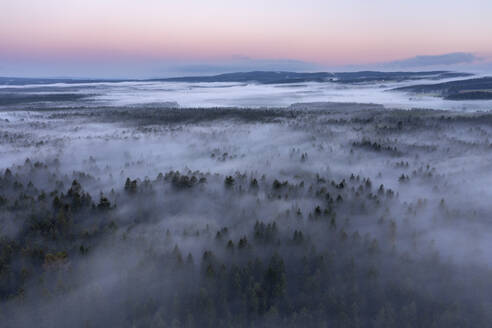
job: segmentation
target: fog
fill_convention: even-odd
[[[155,106],[208,107],[286,107],[294,103],[315,102],[343,102],[374,103],[381,104],[389,108],[398,108],[403,109],[422,108],[442,110],[455,110],[466,111],[487,110],[491,109],[491,101],[453,101],[426,94],[420,95],[391,91],[394,88],[407,86],[416,83],[411,81],[401,82],[388,82],[353,84],[342,84],[326,82],[320,83],[314,82],[294,84],[220,83],[150,82],[122,82],[51,84],[22,85],[18,86],[0,85],[0,94],[13,96],[21,98],[11,108],[40,106],[49,107],[88,107],[95,108],[103,106]],[[56,102],[49,102],[28,98],[24,99],[20,97],[45,96],[59,96]],[[431,83],[436,83],[436,80],[419,80],[420,84]],[[454,79],[447,79],[438,82],[449,81]]]
[[[108,83],[7,87],[29,93],[78,93],[91,96],[77,100],[4,106],[0,112],[0,321],[2,327],[92,327],[111,326],[134,327],[334,327],[475,327],[488,325],[492,319],[491,255],[492,181],[492,113],[474,111],[490,109],[490,102],[451,102],[428,96],[411,97],[386,90],[407,84],[341,86],[333,84],[267,85],[227,83],[200,84],[149,82]]]

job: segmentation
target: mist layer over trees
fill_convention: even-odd
[[[371,105],[322,106],[318,104],[279,109],[192,109],[125,108],[0,111],[0,327],[385,327],[487,327],[492,321],[492,247],[491,234],[492,198],[492,114],[448,112],[425,110],[390,110]]]

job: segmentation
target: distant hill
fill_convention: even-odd
[[[285,83],[294,83],[311,81],[320,82],[327,81],[336,77],[333,73],[324,72],[310,73],[284,72],[262,71],[254,71],[252,72],[243,72],[229,73],[211,76],[198,76],[180,77],[160,79],[154,79],[157,81],[188,82],[255,82],[268,84]]]
[[[211,76],[197,76],[157,79],[153,79],[157,81],[188,82],[253,82],[265,84],[297,83],[304,82],[326,82],[349,83],[359,83],[381,81],[398,81],[428,79],[440,79],[471,76],[473,74],[444,71],[412,72],[389,72],[369,71],[332,73],[328,72],[302,73],[291,72],[257,71],[247,72],[230,73]]]
[[[59,78],[30,78],[8,77],[0,77],[0,85],[28,85],[64,83],[68,84],[87,83],[115,82],[119,82],[130,81],[130,80],[105,79],[93,79]]]
[[[449,100],[492,100],[492,77],[486,77],[482,78],[469,79],[435,84],[423,84],[393,89],[394,90],[399,91],[419,93],[432,93]]]
[[[371,71],[349,72],[339,72],[335,73],[327,72],[302,73],[296,72],[271,71],[254,71],[250,72],[245,72],[229,73],[210,76],[196,76],[165,78],[137,80],[139,79],[124,79],[120,80],[104,79],[82,79],[48,78],[28,78],[0,77],[0,85],[52,84],[53,83],[65,83],[69,84],[80,83],[123,82],[153,81],[176,82],[250,82],[265,84],[273,84],[292,83],[315,82],[356,83],[363,83],[383,81],[402,81],[426,79],[432,79],[439,80],[447,78],[464,77],[470,76],[473,74],[455,72],[443,71],[405,72],[387,72]]]

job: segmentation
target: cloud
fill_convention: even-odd
[[[421,55],[406,59],[394,61],[383,64],[383,65],[393,67],[409,68],[416,67],[432,66],[445,65],[468,64],[472,63],[480,59],[480,58],[471,53],[461,52],[456,52],[454,53],[450,53],[438,55]]]
[[[174,70],[176,74],[180,75],[183,74],[216,74],[243,71],[268,70],[269,71],[312,71],[321,69],[320,65],[313,63],[304,61],[289,59],[255,59],[239,55],[234,55],[230,59],[222,60],[217,60],[206,62],[186,63],[176,66]]]
[[[492,74],[492,54],[482,53],[477,54],[469,52],[454,52],[437,55],[419,55],[409,58],[377,63],[357,65],[348,65],[330,68],[334,71],[355,71],[366,70],[389,71],[415,71],[438,70],[456,70],[480,74]]]
[[[3,70],[0,66],[0,76],[33,77],[61,77],[84,78],[159,78],[192,75],[208,75],[244,71],[266,70],[287,71],[297,71],[301,72],[323,70],[318,64],[294,59],[257,59],[236,55],[225,58],[209,60],[193,60],[161,59],[141,57],[131,57],[104,59],[79,59],[75,60],[67,59],[48,60],[22,59],[5,59],[0,56],[2,62]]]

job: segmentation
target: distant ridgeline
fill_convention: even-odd
[[[448,100],[492,100],[492,77],[486,77],[482,78],[477,78],[434,84],[427,84],[417,85],[393,89],[393,90],[420,93],[435,94]]]
[[[0,85],[33,85],[31,84],[39,85],[48,84],[63,83],[67,84],[90,83],[113,82],[118,82],[131,81],[129,80],[105,79],[87,79],[65,78],[30,78],[8,77],[0,77]]]
[[[298,83],[301,82],[325,82],[348,83],[358,83],[382,81],[400,81],[426,79],[433,79],[438,80],[447,78],[464,77],[470,76],[473,74],[444,71],[408,72],[380,72],[376,71],[342,72],[335,73],[327,72],[301,73],[295,72],[273,71],[254,71],[250,72],[245,72],[229,73],[211,76],[196,76],[150,79],[139,80],[137,79],[80,79],[58,78],[28,78],[0,77],[0,85],[24,85],[29,84],[74,83],[126,82],[133,81],[152,81],[175,82],[252,82],[264,84]]]
[[[412,72],[387,72],[369,71],[332,73],[328,72],[302,73],[290,72],[255,71],[251,72],[246,72],[222,74],[213,76],[201,76],[158,79],[160,81],[189,82],[255,82],[265,84],[296,83],[303,82],[326,82],[349,83],[358,83],[380,81],[396,81],[425,79],[439,79],[471,76],[467,73],[460,73],[444,71]]]

